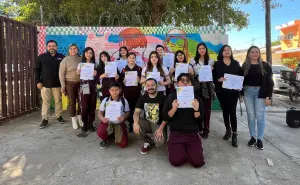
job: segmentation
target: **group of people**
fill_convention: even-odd
[[[221,49],[215,62],[209,56],[208,48],[204,42],[197,45],[195,57],[188,61],[184,52],[180,50],[175,52],[174,65],[168,68],[163,65],[164,49],[163,45],[157,45],[156,50],[151,52],[148,60],[143,67],[136,64],[136,54],[128,51],[124,46],[119,49],[119,58],[114,61],[110,61],[110,55],[104,51],[100,53],[98,65],[93,48],[89,47],[85,48],[81,57],[79,53],[79,49],[76,44],[71,44],[68,49],[68,57],[57,52],[57,42],[51,39],[47,43],[47,52],[38,56],[35,68],[37,86],[40,90],[43,101],[42,110],[42,122],[39,128],[46,128],[48,124],[50,102],[53,95],[55,102],[55,111],[58,122],[65,123],[61,115],[62,110],[61,99],[61,93],[68,97],[68,107],[74,130],[81,127],[81,133],[92,132],[96,131],[94,124],[97,98],[97,84],[101,84],[100,95],[101,104],[99,108],[98,116],[101,122],[97,129],[97,136],[101,139],[100,148],[105,149],[111,136],[122,149],[128,145],[128,132],[134,132],[143,142],[140,154],[147,154],[152,147],[164,145],[167,140],[169,162],[174,166],[179,166],[188,161],[193,167],[200,167],[205,165],[201,138],[205,139],[209,137],[212,101],[218,97],[223,113],[223,117],[226,130],[223,140],[231,140],[232,147],[237,147],[237,124],[236,109],[238,101],[244,101],[247,109],[248,123],[250,135],[249,146],[255,146],[259,149],[263,149],[263,140],[265,126],[266,108],[271,102],[274,83],[272,76],[272,69],[268,62],[262,61],[259,48],[253,45],[248,49],[246,60],[242,66],[233,58],[231,46],[225,44]],[[177,96],[176,87],[194,86],[194,97],[191,108],[180,108]],[[223,74],[239,75],[244,77],[243,88],[238,90],[223,88],[222,84],[226,79]],[[120,117],[116,120],[110,120],[105,114],[107,106],[114,102],[121,102]],[[112,76],[107,73],[105,66],[110,62],[120,62],[121,60],[126,61],[127,65]],[[199,70],[206,65],[211,66],[213,81],[204,82],[199,80]],[[86,63],[95,64],[93,78],[88,80],[80,78],[82,68]],[[135,86],[126,86],[126,73],[136,71],[137,77]],[[188,71],[175,76],[177,63],[188,63]],[[148,76],[148,72],[159,72],[160,76],[159,80]],[[140,121],[140,115],[143,111],[145,121]],[[127,128],[126,122],[130,123]]]

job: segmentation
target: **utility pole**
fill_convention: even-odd
[[[41,25],[44,26],[44,24],[43,17],[44,17],[43,8],[41,4],[40,6],[40,13],[41,21]]]
[[[271,65],[272,63],[272,58],[271,41],[271,0],[264,0],[265,4],[265,20],[266,42],[266,59]]]

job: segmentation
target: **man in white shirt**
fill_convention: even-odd
[[[120,84],[116,82],[115,83],[111,83],[109,89],[110,96],[106,98],[103,99],[101,103],[98,115],[100,120],[101,120],[101,123],[98,128],[97,133],[98,135],[102,140],[100,144],[100,148],[104,150],[107,146],[108,142],[108,137],[109,135],[114,133],[115,139],[115,143],[119,144],[119,145],[122,149],[128,145],[128,134],[126,128],[125,122],[128,118],[130,114],[129,104],[125,98],[120,96],[121,88]],[[109,119],[110,115],[105,115],[108,106],[112,105],[115,102],[120,102],[120,117],[119,117],[115,119],[113,118]]]

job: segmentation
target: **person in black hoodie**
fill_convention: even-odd
[[[240,93],[238,90],[232,90],[223,88],[222,85],[223,81],[225,81],[224,75],[225,73],[233,75],[237,75],[242,76],[242,70],[239,62],[234,59],[232,53],[232,48],[228,45],[224,45],[220,50],[219,55],[218,53],[217,61],[214,66],[213,75],[215,86],[215,90],[221,106],[223,113],[223,117],[226,129],[226,132],[223,139],[228,141],[231,136],[232,131],[232,147],[238,147],[237,140],[237,125],[236,108]]]
[[[187,160],[193,166],[197,168],[201,167],[205,164],[203,155],[203,151],[201,137],[199,131],[198,123],[203,119],[203,104],[200,97],[196,96],[193,102],[193,108],[178,108],[179,104],[177,98],[177,94],[178,93],[174,92],[168,96],[165,102],[163,110],[163,120],[169,124],[170,130],[169,138],[168,143],[168,154],[169,162],[174,166],[180,166],[184,164]],[[177,77],[178,86],[191,86],[192,84],[193,76],[187,73],[182,73]]]
[[[264,149],[262,140],[264,135],[265,124],[266,114],[266,106],[271,105],[271,99],[274,85],[272,69],[269,63],[261,60],[261,56],[259,48],[256,46],[251,46],[247,52],[246,60],[242,67],[244,76],[244,99],[246,107],[247,113],[248,125],[251,138],[249,142],[248,141],[248,146],[253,146],[256,144],[257,149]],[[256,131],[256,120],[257,122],[257,134]],[[257,137],[257,142],[256,139],[256,135]]]

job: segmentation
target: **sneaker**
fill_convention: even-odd
[[[48,125],[48,120],[46,120],[44,119],[40,125],[40,127],[39,125],[40,129],[43,129],[47,127]]]
[[[150,144],[148,143],[144,143],[143,147],[141,149],[141,154],[145,155],[146,154],[149,152],[150,148]]]
[[[223,137],[224,140],[229,140],[229,139],[231,136],[231,132],[230,131],[226,131],[225,135]]]
[[[237,135],[239,134],[233,133],[232,136],[232,146],[234,147],[238,147],[237,140]]]
[[[106,141],[102,141],[100,144],[100,149],[104,149],[107,148],[108,142]]]
[[[259,139],[258,138],[256,145],[257,148],[261,150],[263,150],[264,149],[263,144],[263,142]]]
[[[72,123],[72,125],[73,129],[77,130],[79,127],[78,128],[77,118],[75,117],[71,117]]]
[[[63,124],[65,122],[63,118],[60,116],[61,117],[57,118],[58,122],[61,124]]]
[[[202,137],[203,139],[207,139],[208,137],[208,132],[203,132]]]
[[[81,127],[83,127],[82,116],[81,115],[77,115],[78,126],[79,125]]]
[[[253,146],[255,145],[256,141],[257,140],[253,137],[252,136],[249,142],[248,141],[248,146],[254,147]]]

